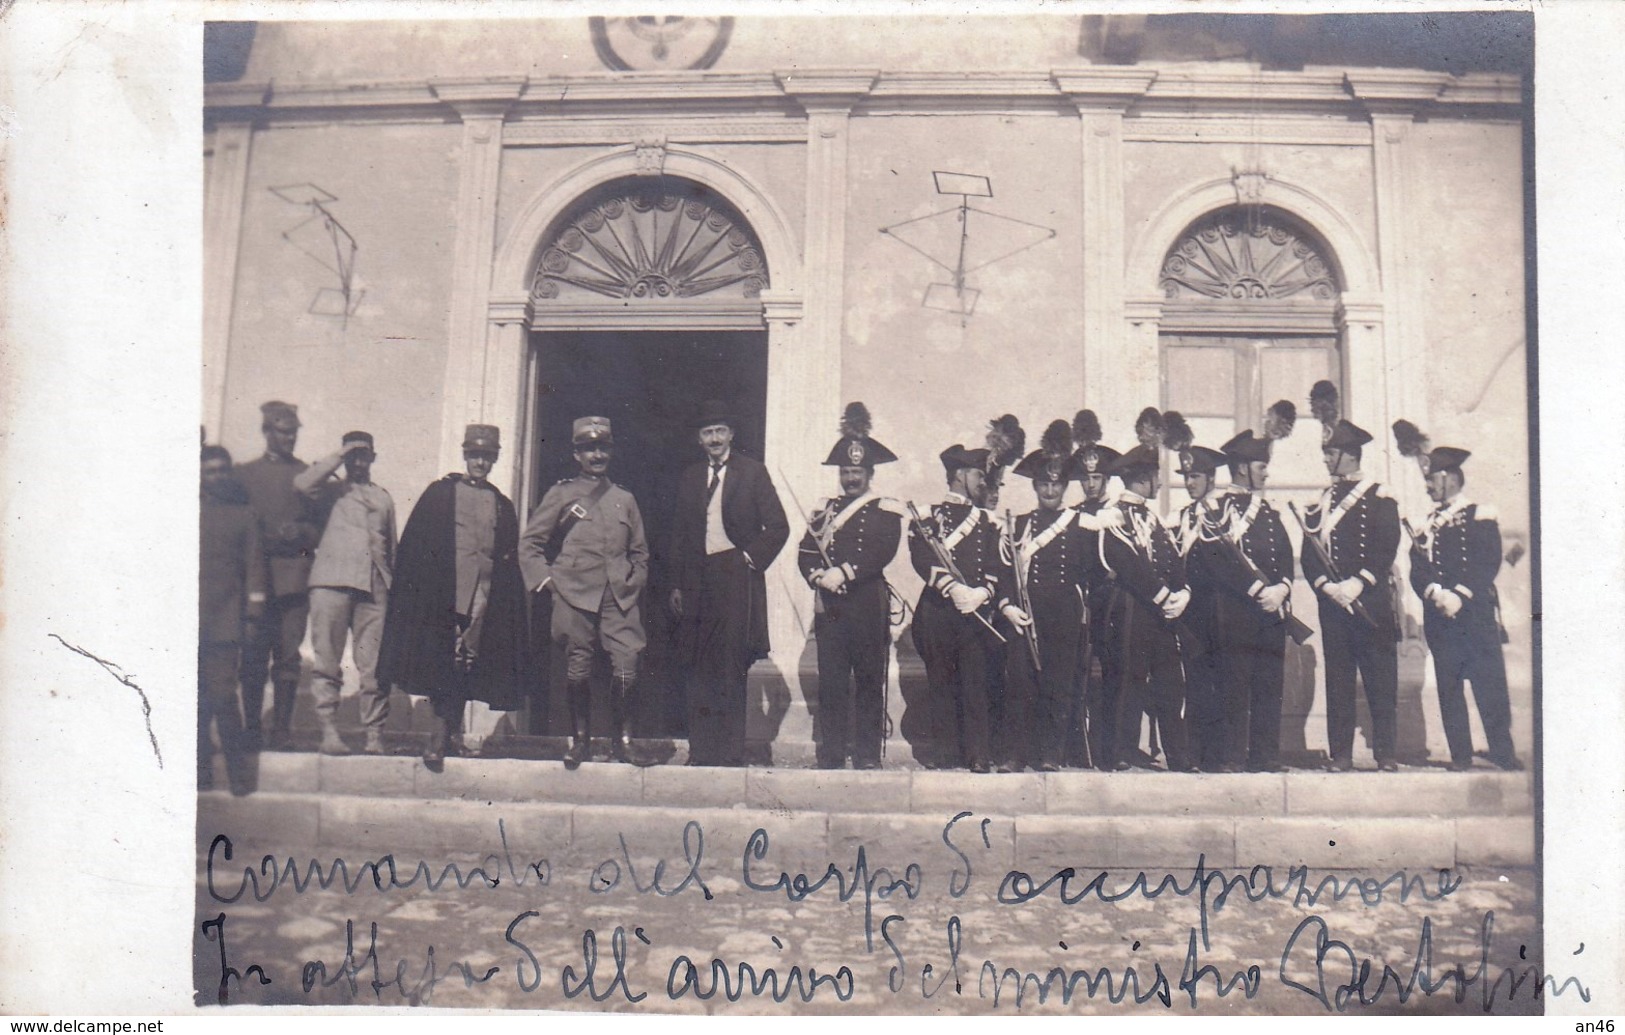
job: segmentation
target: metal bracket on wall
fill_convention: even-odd
[[[929,284],[921,306],[959,314],[963,322],[972,315],[981,291],[967,285],[966,276],[1058,236],[1055,229],[997,213],[970,204],[969,197],[993,197],[990,179],[983,175],[933,171],[936,194],[959,196],[959,205],[879,228],[879,232],[917,252],[953,276],[951,282]],[[977,215],[978,233],[971,235],[972,214]]]
[[[339,199],[316,184],[304,183],[266,188],[280,199],[308,211],[306,218],[281,234],[283,239],[337,277],[338,287],[326,286],[320,288],[306,311],[312,315],[338,317],[347,325],[348,317],[356,312],[364,293],[355,289],[355,266],[358,244],[353,236],[326,207]]]

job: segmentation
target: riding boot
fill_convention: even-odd
[[[572,732],[563,759],[565,768],[573,770],[590,758],[590,701],[591,687],[590,680],[578,680],[567,683],[567,699]]]
[[[612,676],[611,688],[612,734],[612,756],[615,761],[626,763],[634,761],[631,731],[630,707],[636,682],[635,674],[620,673]]]

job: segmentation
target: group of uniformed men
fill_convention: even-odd
[[[826,465],[838,468],[840,492],[812,512],[796,561],[815,598],[818,681],[812,704],[819,767],[880,767],[894,594],[883,577],[907,530],[910,561],[925,584],[913,609],[912,639],[925,665],[927,698],[910,704],[914,755],[925,767],[1012,771],[1153,766],[1139,739],[1149,715],[1169,771],[1278,772],[1285,639],[1310,635],[1290,611],[1296,563],[1281,514],[1262,497],[1273,443],[1292,431],[1297,408],[1285,400],[1217,450],[1198,445],[1179,414],[1142,411],[1131,450],[1107,448],[1092,410],[1051,422],[1031,453],[1015,416],[991,421],[985,446],[941,451],[948,493],[925,514],[874,492],[874,468],[898,458],[873,436],[864,404],[849,404]],[[233,592],[249,620],[241,666],[245,720],[257,737],[267,656],[274,660],[273,736],[286,735],[307,608],[312,609],[323,752],[348,751],[335,725],[339,662],[347,630],[354,633],[368,751],[379,751],[390,685],[431,697],[438,725],[423,756],[432,770],[457,749],[462,707],[469,699],[513,709],[525,696],[524,594],[551,595],[551,637],[565,655],[570,768],[590,757],[590,678],[598,649],[611,659],[612,758],[634,762],[628,707],[646,639],[639,607],[650,557],[637,500],[608,477],[614,438],[607,417],[576,419],[571,440],[580,472],[550,488],[521,532],[511,503],[486,480],[498,453],[497,428],[471,424],[464,445],[468,469],[428,487],[395,547],[393,503],[370,479],[372,436],[353,431],[333,456],[309,469],[292,457],[297,411],[278,401],[264,406],[268,456],[238,470],[248,492],[222,490],[231,460],[217,447],[204,448],[203,577],[231,584],[200,600],[200,776],[212,713],[231,762],[235,707],[223,645],[238,653],[220,618]],[[694,679],[689,689],[690,765],[741,765],[745,757],[745,674],[768,651],[764,573],[788,539],[788,521],[764,466],[732,449],[735,420],[725,406],[706,403],[694,423],[705,458],[680,476],[672,534],[673,589],[668,599]],[[1335,387],[1320,381],[1310,393],[1331,484],[1302,516],[1302,572],[1317,596],[1326,674],[1329,769],[1352,769],[1356,674],[1366,694],[1377,768],[1396,770],[1397,620],[1390,579],[1402,532],[1396,501],[1359,470],[1369,433],[1340,417]],[[1437,509],[1411,537],[1410,581],[1422,600],[1453,769],[1470,768],[1473,754],[1462,682],[1471,681],[1495,766],[1521,769],[1513,748],[1495,588],[1502,550],[1494,514],[1462,496],[1464,450],[1429,445],[1411,424],[1396,422],[1401,451],[1418,459]],[[1164,448],[1174,455],[1192,501],[1166,523],[1153,511]],[[1004,472],[1033,482],[1037,509],[1002,521],[992,513]],[[326,501],[326,527],[313,527],[296,499]],[[1062,506],[1070,481],[1081,482],[1083,502]],[[240,521],[230,505],[249,505],[256,521]],[[1230,486],[1216,489],[1219,467],[1229,467]]]
[[[1216,450],[1198,445],[1181,415],[1146,409],[1136,424],[1138,445],[1122,453],[1101,444],[1101,424],[1089,409],[1047,426],[1039,448],[1023,455],[1025,432],[1009,414],[992,421],[984,448],[953,445],[940,454],[949,491],[924,515],[872,493],[873,468],[897,457],[869,435],[871,417],[861,403],[849,406],[827,465],[838,466],[842,493],[814,512],[799,551],[800,570],[817,595],[818,697],[815,721],[820,766],[876,768],[881,758],[889,609],[883,573],[907,523],[910,560],[925,584],[914,608],[912,639],[924,663],[929,693],[910,743],[926,767],[1055,771],[1067,766],[1122,770],[1151,764],[1139,747],[1143,715],[1151,717],[1170,771],[1275,772],[1282,768],[1279,751],[1285,642],[1313,634],[1290,610],[1296,560],[1281,514],[1263,498],[1273,443],[1293,430],[1297,407],[1284,399],[1263,416],[1263,434],[1245,430]],[[1329,769],[1352,770],[1356,675],[1367,697],[1377,769],[1396,771],[1397,613],[1390,580],[1402,532],[1397,503],[1359,468],[1369,433],[1341,417],[1335,386],[1322,381],[1310,392],[1331,484],[1302,516],[1302,572],[1317,596],[1326,670]],[[1463,497],[1465,450],[1427,445],[1407,422],[1397,422],[1402,451],[1417,458],[1436,506],[1424,530],[1411,535],[1410,579],[1423,604],[1452,769],[1468,770],[1474,760],[1462,681],[1472,684],[1495,767],[1522,769],[1513,747],[1494,580],[1502,559],[1495,514]],[[1173,452],[1192,500],[1167,524],[1148,507],[1158,492],[1162,448]],[[1033,482],[1037,509],[1001,522],[992,511],[1004,470]],[[1074,478],[1082,484],[1083,502],[1064,508],[1065,490]],[[1230,487],[1216,490],[1218,468],[1229,467]],[[1108,479],[1116,477],[1122,490],[1108,502]]]

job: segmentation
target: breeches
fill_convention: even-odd
[[[275,729],[286,729],[292,713],[301,667],[299,648],[305,634],[309,610],[308,595],[302,593],[277,597],[266,601],[261,618],[246,624],[247,639],[243,646],[240,663],[243,712],[248,729],[260,729],[265,683],[269,673],[276,692],[273,719]]]
[[[576,608],[556,595],[553,602],[551,629],[553,640],[566,654],[566,679],[573,683],[590,679],[595,652],[600,643],[610,659],[613,674],[618,681],[629,682],[635,679],[639,658],[647,643],[639,607],[636,603],[623,612],[606,585],[597,613]]]

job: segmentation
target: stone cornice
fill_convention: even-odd
[[[828,69],[798,69],[774,72],[774,76],[782,92],[792,98],[809,114],[848,111],[874,88],[880,73],[876,70]]]
[[[229,119],[233,111],[243,111],[251,116],[254,111],[265,106],[273,85],[269,82],[252,83],[214,83],[205,85],[205,106],[210,115],[218,119]]]
[[[1082,67],[1080,68],[1051,70],[1049,77],[1055,88],[1081,110],[1092,109],[1123,110],[1143,97],[1160,75],[1157,69],[1133,67]]]
[[[1412,114],[1439,98],[1454,79],[1449,73],[1411,70],[1364,69],[1345,72],[1343,77],[1347,89],[1372,115],[1385,114]]]
[[[497,325],[519,323],[528,325],[533,317],[533,306],[528,296],[517,296],[490,300],[487,309],[487,318],[489,323]]]
[[[452,106],[465,119],[475,117],[502,118],[525,90],[528,82],[527,76],[511,77],[477,77],[434,79],[429,81],[429,88],[439,100]]]
[[[1166,115],[1195,118],[1217,114],[1336,116],[1419,113],[1517,117],[1522,103],[1521,83],[1514,75],[1474,74],[1455,77],[1445,73],[1384,69],[1311,69],[1300,72],[1263,72],[1247,66],[1084,66],[1041,71],[905,72],[841,69],[801,69],[771,73],[609,73],[533,78],[518,75],[447,79],[208,84],[204,107],[209,118],[255,117],[270,122],[403,120],[446,121],[454,110],[461,114],[568,119],[673,118],[718,114],[730,118],[801,117],[803,112],[854,110],[855,114],[920,113],[1001,109],[1058,112],[1074,109],[1127,111],[1130,116]]]

